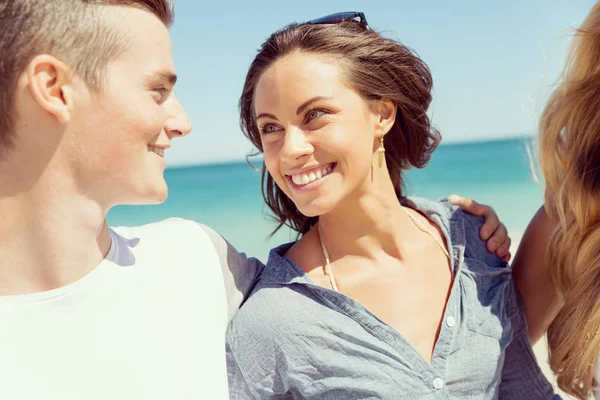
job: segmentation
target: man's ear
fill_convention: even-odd
[[[44,110],[49,114],[53,116],[61,123],[65,123],[70,120],[73,107],[73,83],[74,73],[65,63],[52,56],[44,54],[34,57],[28,65],[25,72],[30,93],[35,102]]]

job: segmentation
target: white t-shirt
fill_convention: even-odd
[[[119,228],[111,230],[112,244],[106,259],[83,279],[56,290],[26,295],[0,297],[0,399],[13,400],[53,399],[68,400],[149,400],[228,399],[224,336],[228,321],[250,288],[260,266],[256,260],[247,260],[212,231],[192,221],[171,219],[136,228]]]

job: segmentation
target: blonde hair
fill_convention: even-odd
[[[540,166],[546,182],[545,204],[547,211],[558,223],[551,237],[547,260],[551,281],[565,303],[548,329],[550,365],[557,377],[558,385],[563,390],[582,399],[589,397],[593,383],[594,368],[600,349],[600,114],[600,2],[595,4],[574,37],[572,48],[564,70],[561,83],[552,95],[544,111],[540,124]]]
[[[122,36],[106,18],[101,6],[111,5],[140,8],[152,13],[167,26],[171,24],[174,17],[172,0],[12,0],[0,2],[0,25],[2,29],[0,41],[0,155],[11,145],[14,126],[14,94],[19,76],[33,58],[39,54],[50,54],[69,64],[75,73],[81,76],[91,88],[100,89],[105,77],[105,66],[127,48]]]

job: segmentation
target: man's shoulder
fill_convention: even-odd
[[[187,264],[198,262],[211,262],[218,266],[219,261],[215,245],[201,224],[194,221],[177,218],[171,218],[143,225],[130,227],[124,226],[110,228],[117,255],[130,252],[138,258],[142,257],[147,262],[154,260],[158,262],[168,260],[170,264],[176,263]]]
[[[164,307],[178,307],[182,310],[209,315],[224,332],[227,322],[227,299],[219,257],[213,243],[201,225],[194,221],[177,218],[171,218],[139,226],[110,228],[113,241],[112,261],[122,266],[134,266],[134,282],[138,292],[151,293],[165,298]]]
[[[159,238],[164,238],[174,235],[178,235],[182,232],[191,233],[198,235],[203,235],[205,232],[203,225],[191,220],[175,217],[170,218],[159,221],[137,226],[121,226],[111,227],[110,229],[119,235],[129,239],[155,236]]]
[[[159,221],[137,226],[119,226],[110,228],[114,236],[120,241],[138,244],[144,247],[149,246],[156,246],[161,248],[167,245],[177,248],[193,247],[196,248],[204,247],[216,250],[217,245],[216,240],[218,234],[210,228],[195,221],[174,217]]]

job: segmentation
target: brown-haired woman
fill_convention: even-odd
[[[582,399],[590,397],[594,384],[600,383],[600,364],[598,360],[600,352],[600,3],[596,3],[577,32],[560,84],[549,100],[540,122],[539,145],[540,166],[546,183],[545,205],[532,220],[524,236],[514,261],[515,278],[522,294],[532,341],[537,341],[547,331],[550,365],[561,389]],[[596,398],[600,400],[600,390],[596,389]]]
[[[263,181],[266,202],[280,222],[299,232],[299,241],[274,248],[250,298],[234,318],[228,330],[228,365],[232,398],[384,399],[469,397],[474,398],[552,398],[552,388],[539,371],[531,350],[524,319],[507,264],[487,250],[479,235],[481,220],[464,214],[449,204],[402,197],[402,170],[424,166],[441,138],[426,114],[431,98],[432,77],[426,65],[406,47],[371,30],[360,12],[330,16],[302,24],[293,24],[273,34],[262,46],[249,70],[241,99],[241,121],[244,132],[264,155]]]

